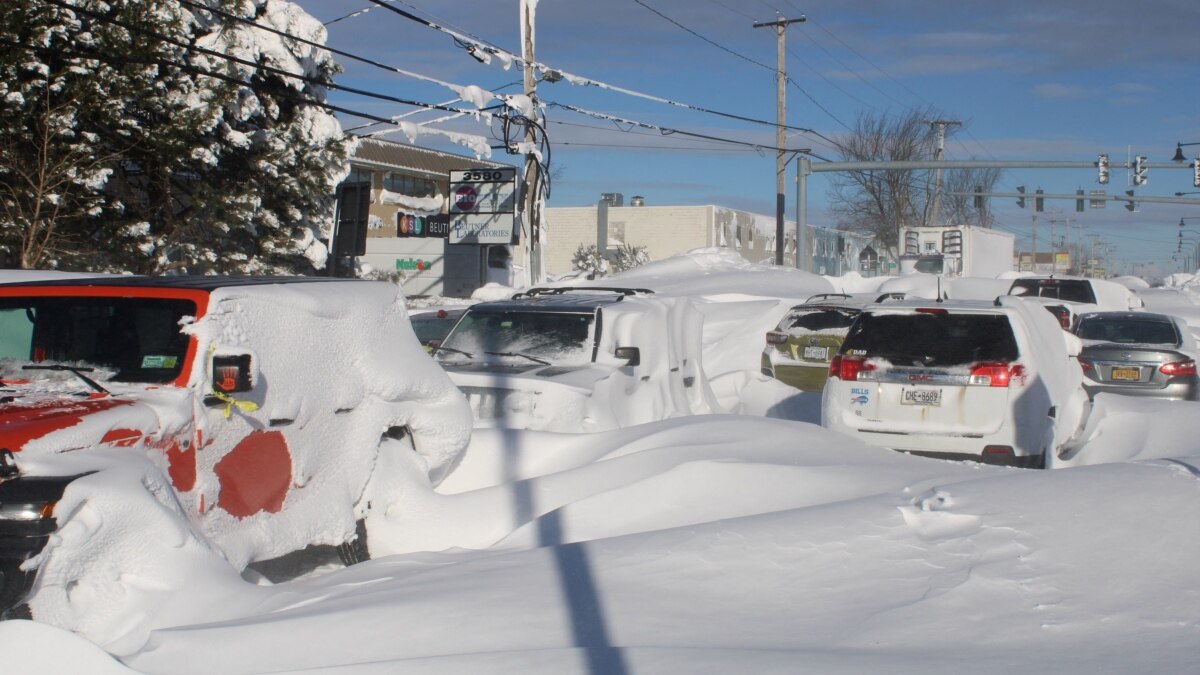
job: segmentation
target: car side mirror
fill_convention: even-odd
[[[219,393],[228,394],[250,391],[252,387],[252,360],[250,354],[237,354],[235,355],[214,355],[212,359],[212,382],[213,390]]]
[[[627,366],[636,366],[640,365],[640,349],[636,347],[617,347],[614,352],[614,356],[619,359],[623,359],[627,361]]]

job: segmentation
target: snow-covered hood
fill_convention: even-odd
[[[89,393],[65,389],[52,383],[28,382],[13,383],[6,381],[0,399],[0,446],[16,453],[24,453],[28,460],[21,461],[23,466],[35,456],[93,448],[98,445],[132,446],[160,436],[164,430],[164,421],[171,418],[182,424],[191,414],[183,393],[170,388],[125,387],[123,391],[115,387],[112,393],[93,392]],[[172,411],[179,414],[163,414]]]

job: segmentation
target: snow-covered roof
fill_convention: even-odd
[[[373,168],[402,170],[439,178],[446,178],[449,171],[481,167],[492,168],[512,168],[513,165],[435,150],[378,138],[360,138],[357,143],[350,160],[350,164],[365,166]]]

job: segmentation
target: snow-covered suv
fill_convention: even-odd
[[[0,569],[5,607],[27,600],[33,614],[77,630],[99,614],[110,615],[163,585],[154,578],[169,566],[154,558],[191,546],[214,549],[237,569],[314,545],[338,546],[347,563],[367,557],[366,534],[372,532],[372,552],[387,553],[386,538],[374,539],[375,527],[385,530],[389,491],[422,473],[435,484],[453,467],[469,441],[471,418],[465,400],[417,342],[397,287],[381,282],[317,278],[119,277],[0,284]],[[155,530],[138,526],[147,518],[173,519],[178,541],[153,542]]]
[[[529,290],[510,299],[472,304],[436,350],[434,356],[468,398],[478,425],[558,431],[599,431],[681,415],[721,412],[701,365],[703,317],[689,298],[661,298],[644,289],[561,287]]]
[[[1002,295],[993,303],[978,301],[904,301],[866,308],[852,326],[830,368],[822,403],[822,425],[877,445],[924,455],[1039,468],[1078,431],[1086,402],[1079,365],[1072,359],[1079,353],[1079,339],[1061,329],[1054,317],[1033,301]]]

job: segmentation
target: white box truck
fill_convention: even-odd
[[[967,225],[911,227],[904,231],[903,247],[904,253],[900,257],[900,274],[920,272],[963,277],[994,277],[1013,269],[1014,249],[1014,234],[993,229]]]

